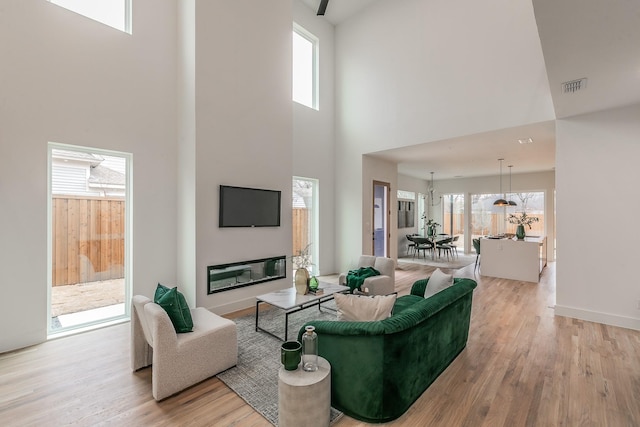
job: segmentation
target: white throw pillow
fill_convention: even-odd
[[[334,297],[338,311],[337,312],[338,320],[351,321],[368,321],[383,320],[390,317],[396,298],[396,294],[381,296],[370,296],[346,294],[336,293]]]
[[[440,269],[436,269],[429,278],[425,292],[424,297],[425,299],[445,289],[453,284],[453,275],[444,273]]]

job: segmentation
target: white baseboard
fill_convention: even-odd
[[[636,330],[640,330],[640,319],[621,316],[591,311],[571,307],[555,305],[555,315],[599,323],[619,327]]]

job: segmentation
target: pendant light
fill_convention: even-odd
[[[430,172],[431,176],[431,180],[430,185],[428,189],[429,197],[431,201],[431,206],[439,205],[441,200],[441,196],[439,194],[435,189],[434,184],[434,172]]]
[[[509,205],[508,201],[504,198],[504,192],[503,194],[502,191],[502,164],[503,158],[499,158],[501,159],[498,159],[500,163],[500,192],[503,196],[503,197],[498,199],[494,201],[493,205],[502,207],[503,206],[507,206]]]
[[[513,165],[509,165],[509,185],[510,183],[509,189],[510,193],[509,194],[509,198],[508,205],[511,206],[517,206],[517,203],[512,200],[511,199],[512,195],[511,182],[511,177],[512,169]]]

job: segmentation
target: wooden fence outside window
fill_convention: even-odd
[[[124,242],[125,220],[125,201],[119,197],[109,199],[66,196],[54,196],[52,200],[52,212],[53,252],[52,285],[56,286],[124,278]]]
[[[309,238],[309,210],[305,208],[293,208],[292,217],[293,243],[293,255],[298,255],[301,250],[302,250],[310,243]]]

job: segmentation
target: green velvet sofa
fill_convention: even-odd
[[[356,419],[371,423],[384,423],[400,417],[447,367],[466,346],[469,329],[473,290],[477,283],[470,279],[455,279],[453,285],[427,299],[422,298],[429,279],[424,279],[413,283],[411,294],[397,298],[391,317],[382,321],[360,322],[332,321],[309,321],[300,329],[298,337],[300,341],[306,325],[313,325],[318,335],[318,353],[331,363],[331,399],[333,407]]]

